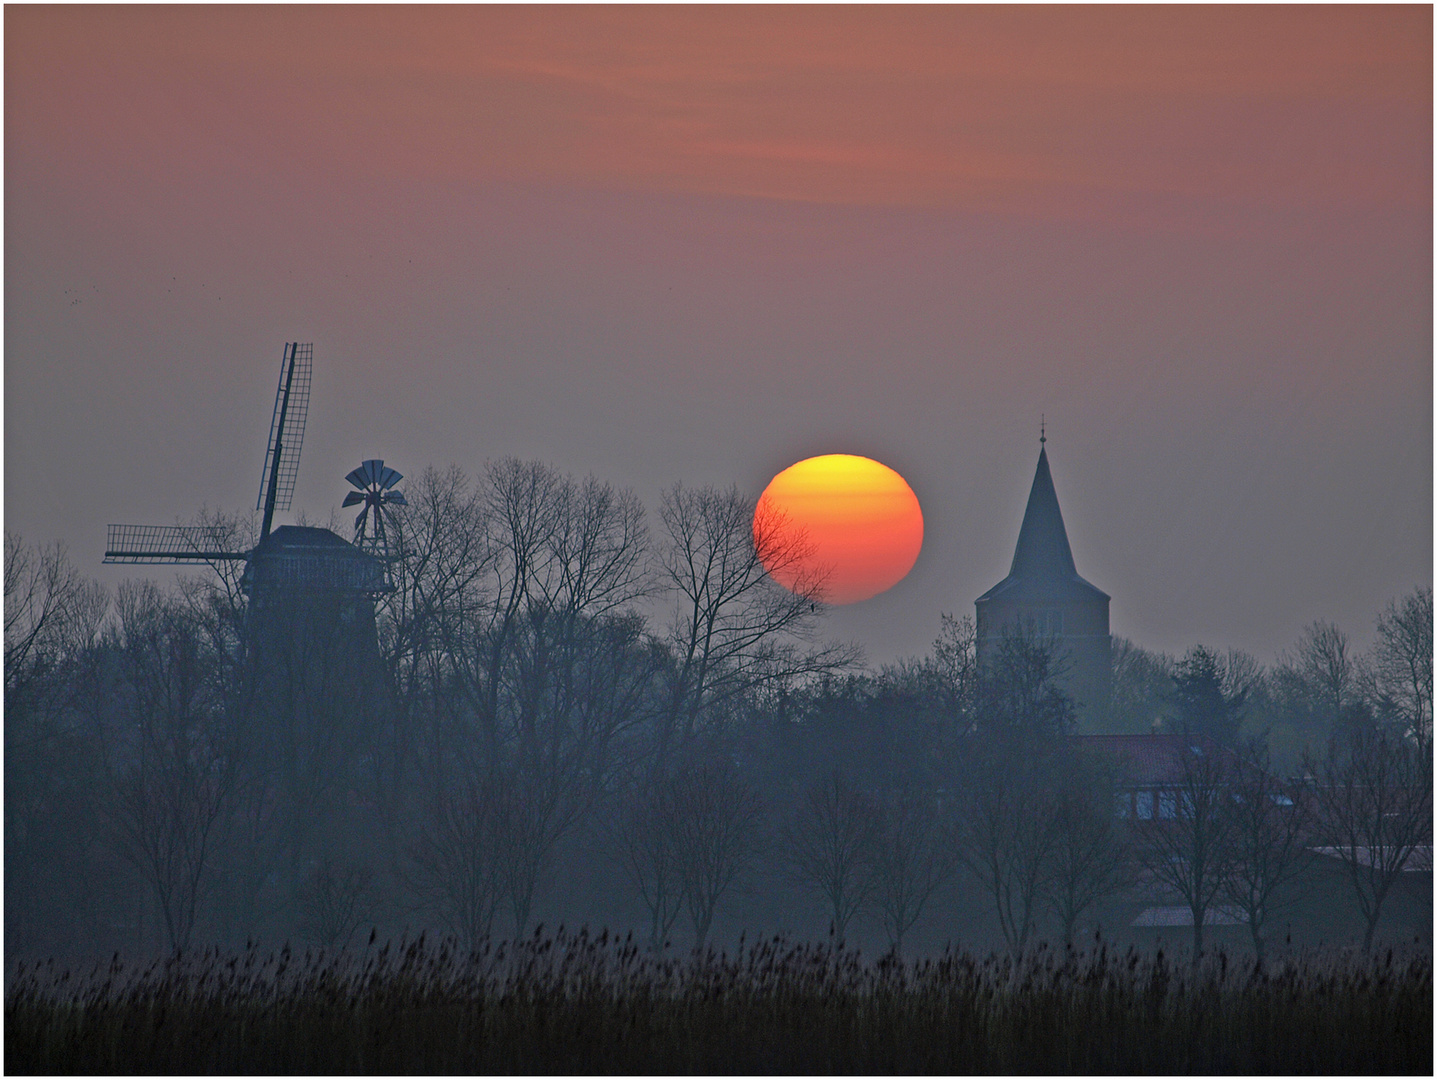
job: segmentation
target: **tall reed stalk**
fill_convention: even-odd
[[[631,939],[562,931],[515,943],[485,944],[470,954],[423,938],[333,956],[289,951],[181,954],[139,970],[114,961],[82,973],[29,963],[11,970],[5,1000],[5,1070],[19,1073],[167,1072],[426,1072],[823,1073],[849,1072],[1430,1073],[1432,1065],[1432,968],[1426,955],[1362,957],[1315,951],[1265,967],[1218,953],[1197,966],[1168,955],[1095,948],[1060,954],[1042,948],[1021,962],[952,950],[932,960],[865,962],[857,952],[775,938],[744,944],[732,955],[710,949],[683,957],[654,954]]]

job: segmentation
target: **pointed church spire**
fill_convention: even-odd
[[[1039,579],[1071,576],[1077,573],[1052,479],[1044,445],[1040,445],[1040,453],[1010,572],[1010,577]],[[1045,430],[1040,439],[1040,444],[1046,441]]]
[[[1102,717],[1110,701],[1111,679],[1110,596],[1077,574],[1046,454],[1046,420],[1040,421],[1040,452],[1009,575],[975,600],[976,659],[981,668],[993,664],[1000,654],[1004,637],[1012,629],[1044,635],[1072,664],[1063,680],[1068,690],[1089,716]]]

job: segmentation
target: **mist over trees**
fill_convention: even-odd
[[[168,589],[132,580],[110,594],[85,576],[64,550],[5,536],[5,936],[10,954],[173,950],[256,938],[340,950],[368,933],[431,929],[471,948],[557,918],[632,930],[648,948],[703,946],[734,927],[795,929],[905,954],[923,939],[987,939],[1019,955],[1044,939],[1071,945],[1117,903],[1164,894],[1188,910],[1196,948],[1213,909],[1236,910],[1259,957],[1320,857],[1336,868],[1370,948],[1406,866],[1431,844],[1432,590],[1417,589],[1376,613],[1374,648],[1360,654],[1338,626],[1315,620],[1270,668],[1244,653],[1196,645],[1176,659],[1115,638],[1111,702],[1079,723],[1059,642],[1028,627],[1011,627],[980,668],[972,618],[942,615],[931,652],[869,671],[854,648],[823,639],[823,574],[782,589],[768,569],[802,563],[807,545],[735,489],[670,487],[652,517],[629,491],[509,458],[474,474],[431,468],[407,486],[408,507],[386,512],[393,588],[370,605],[317,597],[291,607],[252,601],[233,562]],[[1143,789],[1128,760],[1084,740],[1097,732],[1173,738],[1175,775],[1164,788]],[[209,514],[239,550],[254,543],[252,522]]]

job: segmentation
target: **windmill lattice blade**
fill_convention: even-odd
[[[365,474],[367,484],[373,484],[377,482],[383,469],[383,461],[380,459],[367,459],[361,464]]]
[[[401,473],[392,468],[384,467],[379,476],[379,484],[381,488],[386,489],[390,488],[404,478]]]
[[[153,526],[110,524],[107,533],[107,546],[104,563],[133,564],[167,564],[189,562],[211,562],[246,559],[248,553],[233,551],[232,538],[225,529],[207,526]]]
[[[350,471],[345,478],[354,487],[362,490],[366,485],[366,479],[362,467]]]
[[[407,501],[402,492],[394,491],[386,491],[382,497],[382,501],[387,504],[402,505],[407,506]]]
[[[358,504],[364,501],[365,495],[358,491],[353,491],[346,494],[342,504],[342,508]]]
[[[280,423],[282,408],[284,417],[279,456],[275,509],[286,510],[290,507],[297,475],[309,400],[312,370],[312,344],[294,343],[287,351],[281,367],[280,379],[262,474],[257,509],[263,509],[274,464],[276,432]],[[284,404],[286,381],[289,386],[288,405]],[[292,378],[288,371],[293,366]]]

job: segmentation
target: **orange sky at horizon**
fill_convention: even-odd
[[[23,7],[7,9],[6,122],[11,162],[38,154],[91,155],[96,143],[158,181],[170,172],[287,171],[314,180],[331,173],[445,182],[508,181],[832,203],[930,207],[1063,217],[1118,214],[1133,200],[1198,200],[1262,208],[1290,203],[1412,207],[1431,203],[1431,9],[1427,7],[880,7],[595,7],[569,8]],[[1405,145],[1414,120],[1429,133],[1424,145]]]

